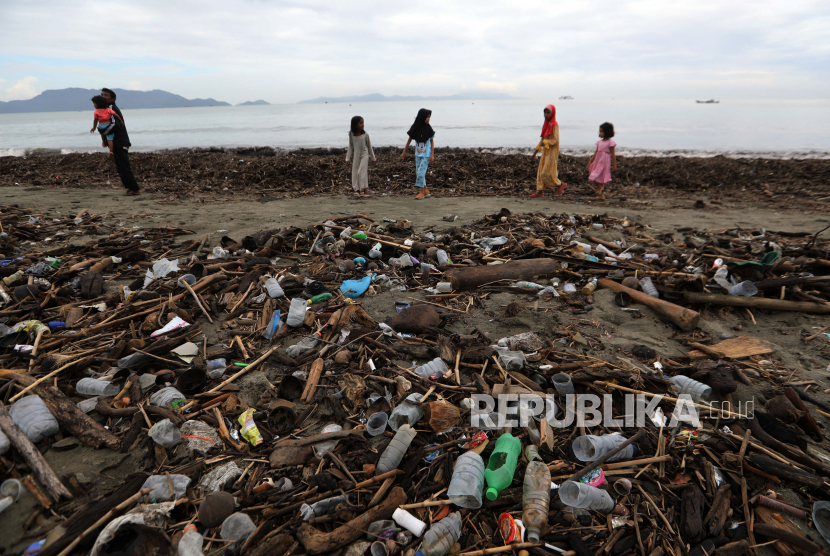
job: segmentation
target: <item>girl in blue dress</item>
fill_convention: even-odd
[[[422,189],[421,191],[415,198],[419,200],[430,196],[425,179],[427,170],[430,162],[434,161],[434,137],[435,133],[430,124],[431,111],[426,109],[420,109],[414,123],[411,127],[408,132],[409,137],[400,158],[404,161],[406,153],[411,142],[415,141],[416,181],[415,186]]]

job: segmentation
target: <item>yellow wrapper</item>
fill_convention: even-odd
[[[257,410],[253,409],[248,409],[238,417],[238,422],[242,428],[241,431],[242,436],[250,443],[254,446],[257,446],[263,443],[263,439],[253,419],[253,413]]]

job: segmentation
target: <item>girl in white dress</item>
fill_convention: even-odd
[[[346,158],[346,162],[353,158],[351,183],[356,197],[369,197],[373,192],[368,189],[368,168],[369,156],[374,162],[376,159],[371,144],[369,136],[364,129],[364,121],[362,117],[358,116],[354,116],[351,120],[351,128],[349,134],[349,143]]]

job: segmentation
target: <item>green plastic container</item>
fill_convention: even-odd
[[[311,305],[319,303],[330,300],[334,296],[329,292],[325,292],[312,297],[309,301],[309,305]]]
[[[357,232],[351,236],[352,239],[356,239],[361,240],[367,239],[368,235],[364,232]]]
[[[504,433],[497,441],[494,450],[490,456],[485,472],[485,477],[488,487],[486,491],[486,497],[490,500],[495,500],[500,492],[511,485],[516,468],[518,459],[521,452],[522,445],[520,440],[509,433]]]

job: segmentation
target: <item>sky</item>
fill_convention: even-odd
[[[126,1],[0,0],[0,101],[28,99],[47,89],[108,87],[141,90],[163,89],[192,99],[209,97],[233,103],[262,99],[272,103],[291,103],[315,97],[381,93],[387,95],[448,95],[471,90],[499,91],[521,98],[557,98],[563,94],[583,98],[830,98],[830,3],[826,0],[633,0],[554,1],[422,0],[415,2],[361,1],[202,0]]]

